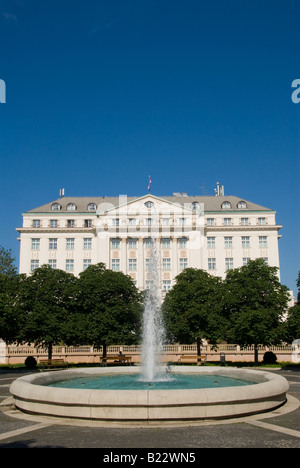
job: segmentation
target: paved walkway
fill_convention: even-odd
[[[109,456],[109,461],[130,463],[132,466],[145,461],[144,457],[156,455],[147,455],[155,452],[155,448],[159,451],[168,450],[168,458],[175,450],[182,451],[181,456],[190,457],[188,461],[193,462],[199,448],[300,448],[300,369],[293,370],[272,370],[279,373],[289,380],[290,388],[286,405],[270,413],[245,418],[214,422],[204,422],[196,424],[177,426],[135,427],[123,427],[119,425],[104,425],[98,422],[86,422],[59,420],[43,417],[36,417],[25,415],[10,405],[9,388],[12,381],[27,371],[8,371],[0,370],[0,448],[102,448],[101,457]],[[123,454],[138,453],[135,449],[148,449],[138,454],[136,459],[112,459],[112,457],[119,457]],[[149,460],[151,462],[164,460]]]

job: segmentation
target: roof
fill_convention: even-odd
[[[171,203],[183,205],[195,202],[197,202],[204,205],[204,212],[231,212],[236,210],[241,211],[273,211],[268,208],[262,206],[246,200],[240,197],[232,196],[181,196],[177,194],[172,196],[157,196],[149,194],[139,197],[127,197],[127,203],[147,197],[151,197]],[[97,206],[101,204],[106,203],[116,207],[120,205],[120,197],[115,197],[104,196],[100,197],[62,197],[36,208],[30,210],[25,213],[54,213],[63,212],[74,213],[78,212],[85,213],[94,213],[96,210],[87,209],[89,204],[93,203]],[[51,206],[55,203],[59,203],[62,208],[58,211],[53,211]],[[73,202],[76,206],[76,210],[72,211],[67,210],[67,205]],[[227,209],[222,208],[222,203],[228,201],[232,207]],[[238,204],[241,200],[246,203],[246,208],[238,208]],[[125,203],[123,199],[121,204]]]

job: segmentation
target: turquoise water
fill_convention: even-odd
[[[172,373],[157,381],[149,383],[142,380],[140,374],[112,374],[99,376],[82,376],[66,380],[59,381],[49,384],[44,384],[48,386],[62,388],[85,389],[124,390],[147,390],[151,389],[155,390],[182,389],[216,388],[225,387],[242,386],[254,384],[255,382],[228,377],[215,374],[206,374],[202,375],[196,374],[179,374]]]

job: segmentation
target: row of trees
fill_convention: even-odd
[[[52,348],[54,344],[64,343],[68,345],[77,345],[88,344],[98,347],[103,346],[105,356],[107,344],[122,343],[134,344],[138,342],[142,309],[142,296],[129,277],[120,272],[115,272],[106,269],[104,263],[91,266],[81,274],[78,278],[61,270],[55,270],[46,265],[35,270],[30,276],[20,275],[9,277],[0,274],[0,336],[5,342],[30,343],[47,348],[49,360],[52,355]]]
[[[104,355],[106,355],[106,346],[114,344],[140,344],[144,294],[138,291],[130,277],[122,273],[109,270],[102,264],[93,265],[76,277],[61,270],[55,270],[45,265],[37,269],[29,276],[17,274],[6,251],[0,249],[0,337],[9,343],[31,343],[48,348],[49,359],[54,344],[103,346]],[[263,260],[254,260],[241,268],[228,271],[225,280],[209,275],[206,271],[189,268],[185,270],[177,277],[174,287],[166,295],[162,308],[168,342],[191,343],[197,342],[200,349],[202,339],[206,339],[215,344],[226,341],[244,346],[255,345],[257,360],[257,348],[259,344],[266,345],[277,344],[283,341],[290,342],[300,337],[300,313],[299,304],[289,309],[288,320],[282,320],[287,312],[289,296],[287,288],[280,283],[276,268],[267,266]],[[298,288],[300,288],[300,281],[298,276]]]
[[[258,345],[277,345],[284,341],[289,343],[300,336],[300,308],[299,303],[288,310],[289,294],[288,288],[280,284],[276,267],[269,267],[262,259],[257,259],[240,268],[228,271],[225,280],[209,275],[205,270],[188,269],[182,272],[176,279],[176,283],[165,299],[163,307],[169,341],[175,341],[190,343],[197,341],[199,354],[202,339],[206,339],[213,343],[225,341],[243,346],[255,345],[255,361],[258,362]],[[298,276],[298,287],[300,287],[300,281]]]

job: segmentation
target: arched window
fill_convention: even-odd
[[[90,210],[91,211],[96,210],[96,204],[94,203],[89,203],[88,206],[88,210]]]
[[[192,210],[194,211],[198,211],[200,208],[200,206],[198,202],[192,202]]]
[[[76,206],[74,203],[69,203],[67,206],[67,210],[70,211],[75,211],[77,207]]]
[[[244,209],[248,207],[247,206],[246,202],[242,201],[239,201],[238,205],[236,206],[240,209]]]
[[[223,210],[224,209],[231,209],[231,203],[228,201],[224,201],[221,206]]]
[[[61,209],[61,205],[58,203],[53,203],[51,207],[51,210],[54,211],[60,211]]]

